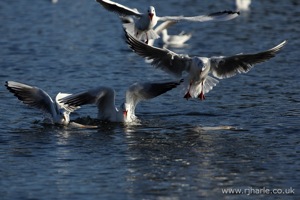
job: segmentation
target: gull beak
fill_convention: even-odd
[[[149,13],[149,15],[148,13],[150,21],[152,21],[152,19],[154,15],[153,13]]]
[[[126,109],[124,112],[123,110],[123,116],[125,120],[127,117],[127,113],[128,111]]]

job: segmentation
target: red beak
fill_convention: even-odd
[[[127,118],[127,112],[129,111],[126,110],[122,112],[124,113],[123,114],[124,118]]]
[[[152,21],[152,19],[154,15],[153,13],[150,13],[148,14],[151,21]]]

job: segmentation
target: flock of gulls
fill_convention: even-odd
[[[254,65],[267,61],[276,55],[283,47],[287,43],[284,41],[269,50],[254,53],[244,54],[240,54],[229,56],[222,56],[218,55],[211,57],[195,56],[191,56],[183,54],[178,54],[166,48],[160,48],[153,45],[155,40],[162,36],[163,42],[168,45],[181,45],[191,38],[191,34],[168,35],[167,30],[170,26],[175,26],[179,22],[194,22],[225,21],[237,18],[240,12],[230,11],[226,11],[216,12],[206,15],[193,16],[189,17],[181,16],[157,16],[155,9],[152,5],[144,12],[140,12],[136,9],[131,8],[109,0],[95,0],[104,8],[109,11],[116,13],[119,17],[124,29],[125,38],[128,45],[136,54],[145,59],[146,62],[163,71],[177,78],[180,81],[135,83],[128,87],[125,96],[125,100],[118,109],[115,104],[115,93],[114,89],[104,86],[94,88],[74,94],[64,93],[58,93],[54,100],[43,90],[37,87],[14,81],[6,81],[5,87],[25,104],[43,111],[45,117],[53,124],[76,127],[91,127],[88,125],[83,125],[70,121],[70,113],[87,104],[95,104],[98,109],[98,119],[114,122],[133,122],[138,120],[135,114],[135,108],[140,101],[148,100],[154,98],[171,90],[179,85],[183,85],[185,92],[183,97],[187,99],[194,98],[204,100],[206,95],[219,81],[219,79],[228,78],[240,73],[247,73]],[[162,23],[156,26],[158,22]]]

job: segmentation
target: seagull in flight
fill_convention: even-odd
[[[158,21],[177,21],[175,22],[183,21],[195,22],[218,21],[223,21],[230,20],[238,16],[240,12],[227,11],[217,12],[206,15],[202,15],[189,17],[179,16],[166,16],[160,17],[156,15],[155,7],[149,6],[146,13],[140,13],[137,9],[133,9],[112,1],[108,0],[95,0],[99,3],[106,9],[109,11],[114,12],[121,16],[134,16],[138,18],[135,22],[123,24],[123,25],[128,32],[136,37],[140,40],[144,40],[147,44],[149,39],[156,39],[160,37],[153,29]]]
[[[120,108],[115,107],[115,91],[110,87],[103,87],[105,86],[97,87],[86,91],[80,92],[57,100],[61,103],[72,107],[76,107],[89,104],[93,104],[97,105],[98,111],[98,118],[102,120],[113,122],[133,122],[137,120],[137,118],[135,115],[135,109],[137,105],[140,101],[147,100],[154,98],[160,95],[165,93],[170,90],[177,87],[182,81],[181,79],[179,82],[175,82],[151,83],[148,82],[144,83],[134,83],[127,89],[125,97],[125,102],[121,104]]]
[[[52,124],[57,124],[66,126],[79,127],[85,128],[89,126],[82,125],[74,122],[70,122],[70,116],[69,118],[70,113],[74,111],[80,107],[76,106],[71,106],[65,105],[59,102],[58,103],[58,99],[69,96],[71,94],[63,93],[58,93],[54,102],[52,99],[45,91],[37,87],[31,86],[23,83],[12,81],[6,81],[5,85],[7,89],[17,97],[21,101],[25,104],[31,107],[41,110],[45,114],[46,118],[50,120]]]
[[[185,90],[186,92],[184,96],[185,99],[194,98],[205,99],[205,94],[209,92],[219,82],[217,79],[229,78],[239,73],[247,73],[255,65],[266,61],[274,57],[285,45],[286,41],[282,42],[276,46],[268,50],[256,53],[248,54],[239,54],[231,56],[221,56],[205,57],[191,56],[182,54],[178,54],[165,48],[164,49],[148,45],[140,41],[125,31],[125,35],[129,46],[134,52],[143,57],[150,60],[152,65],[168,73],[177,77],[182,77],[184,72],[188,73],[185,79]],[[211,77],[211,73],[215,78]]]

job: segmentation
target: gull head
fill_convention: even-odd
[[[120,107],[120,111],[122,112],[124,121],[126,121],[128,116],[128,108],[127,107],[129,106],[126,106],[126,103],[122,103]]]
[[[190,67],[189,74],[192,76],[199,76],[203,70],[205,66],[201,58],[200,60],[198,57],[193,57],[192,60]]]
[[[56,119],[54,119],[55,122],[59,124],[66,125],[68,125],[70,121],[69,112],[63,109],[59,109],[58,116],[57,114]]]
[[[136,120],[136,117],[134,113],[134,106],[133,108],[132,104],[128,103],[123,103],[120,108],[121,113],[122,111],[123,117],[123,121],[126,122],[132,122]]]
[[[152,6],[149,7],[147,12],[148,12],[149,19],[152,21],[153,16],[157,15],[155,13],[155,8]]]

